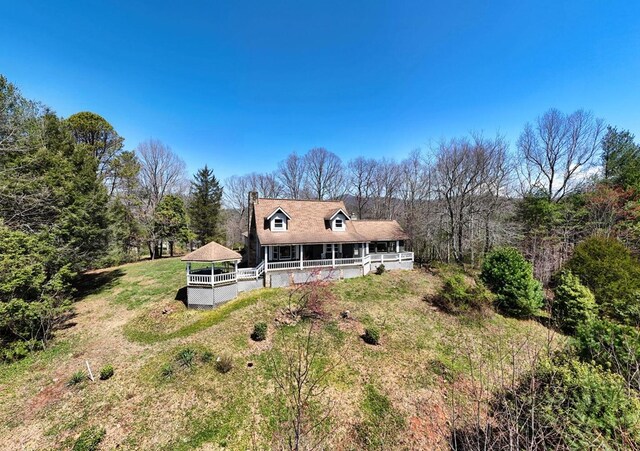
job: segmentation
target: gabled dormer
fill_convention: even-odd
[[[267,222],[270,230],[274,232],[283,232],[288,230],[288,222],[291,218],[284,209],[278,207],[269,215],[265,219]]]
[[[341,207],[333,213],[328,217],[324,219],[328,221],[330,229],[335,232],[342,232],[347,230],[346,221],[351,219],[347,213]]]

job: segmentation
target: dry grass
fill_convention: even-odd
[[[76,305],[75,325],[59,333],[53,348],[0,370],[0,447],[35,449],[69,447],[81,432],[91,426],[105,427],[106,435],[101,446],[110,449],[188,449],[196,447],[241,449],[272,447],[283,416],[269,365],[304,324],[277,327],[273,321],[287,302],[287,290],[262,290],[245,294],[217,311],[189,311],[174,297],[184,283],[183,265],[177,260],[167,260],[128,265],[97,275]],[[332,405],[327,447],[345,449],[364,447],[358,434],[374,411],[367,402],[367,389],[391,412],[389,427],[381,428],[382,439],[399,448],[435,448],[444,446],[447,430],[448,398],[452,388],[471,401],[475,395],[469,381],[477,377],[476,360],[489,370],[501,367],[514,347],[524,354],[547,344],[547,331],[536,322],[513,320],[494,315],[482,320],[444,315],[421,300],[439,285],[438,277],[417,271],[399,271],[333,283],[333,300],[324,307],[326,317],[317,323],[315,340],[321,347],[322,363],[338,364],[328,377],[327,401]],[[215,370],[215,361],[203,362],[198,358],[193,368],[175,366],[176,354],[187,346],[199,355],[209,350],[213,355],[232,354],[235,368],[223,375]],[[106,364],[114,365],[115,375],[109,380],[83,383],[82,387],[70,388],[64,384],[74,372],[83,369],[88,359],[95,373]],[[359,336],[369,324],[381,329],[381,346],[366,345]],[[267,340],[257,343],[248,338],[258,320],[270,324]],[[162,377],[162,367],[174,365],[172,378]],[[491,387],[493,371],[486,370],[486,384]],[[342,319],[339,312],[349,309],[350,319]]]

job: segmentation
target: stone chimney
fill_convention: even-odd
[[[247,204],[248,210],[247,216],[248,218],[248,225],[247,229],[250,234],[251,232],[251,224],[253,216],[253,205],[258,203],[259,201],[258,192],[256,191],[252,191],[248,193],[248,206]]]

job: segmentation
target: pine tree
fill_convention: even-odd
[[[219,241],[223,238],[220,227],[221,221],[221,202],[223,189],[211,169],[206,166],[198,170],[191,184],[191,197],[189,205],[189,212],[191,228],[197,240],[202,245],[212,241]]]

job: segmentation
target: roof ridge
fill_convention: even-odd
[[[258,201],[263,200],[289,201],[302,202],[327,202],[325,203],[332,202],[343,202],[344,204],[344,200],[335,200],[321,199],[323,200],[317,199],[303,199],[281,198],[268,198],[264,197],[266,198],[259,198]]]

